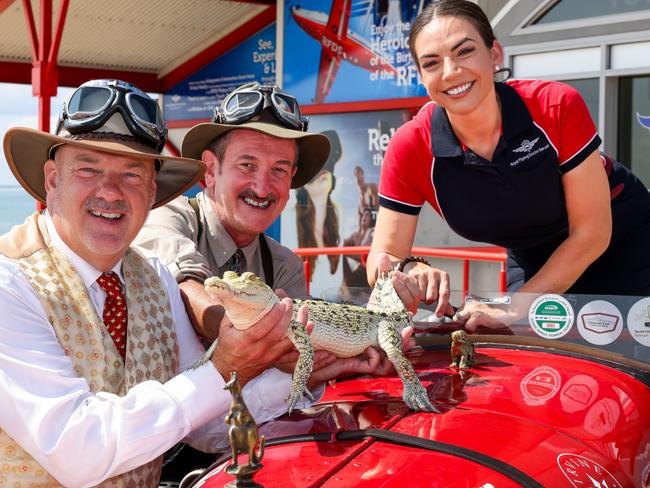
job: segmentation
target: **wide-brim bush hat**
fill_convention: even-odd
[[[181,152],[182,156],[195,159],[200,159],[204,150],[208,148],[216,139],[230,131],[238,129],[248,129],[258,131],[278,138],[295,140],[298,146],[298,154],[297,169],[292,179],[291,188],[299,188],[311,180],[322,168],[328,159],[330,151],[330,142],[325,135],[317,133],[310,133],[303,130],[291,128],[278,117],[278,108],[275,100],[279,94],[294,104],[297,121],[302,121],[305,130],[308,120],[301,116],[294,98],[280,91],[275,87],[253,83],[238,88],[225,97],[220,107],[215,108],[215,116],[212,123],[201,123],[191,128],[183,139]],[[227,123],[228,117],[223,115],[222,110],[234,94],[249,87],[257,91],[260,87],[274,90],[269,101],[264,101],[264,96],[259,103],[258,110],[243,116],[245,120],[240,123]]]
[[[26,191],[40,202],[45,203],[46,195],[44,176],[44,166],[46,161],[52,158],[56,149],[64,144],[122,156],[156,161],[156,177],[157,189],[154,207],[160,206],[172,200],[190,188],[203,177],[206,167],[202,160],[162,155],[157,148],[145,143],[139,138],[134,136],[121,114],[115,112],[100,127],[88,132],[69,133],[60,122],[56,135],[29,128],[19,127],[10,128],[5,134],[3,144],[6,160],[13,174]],[[163,136],[167,136],[165,127]]]

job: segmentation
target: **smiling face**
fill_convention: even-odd
[[[495,41],[492,48],[487,47],[479,32],[471,22],[459,17],[441,16],[435,17],[418,32],[414,42],[414,48],[420,69],[422,81],[431,99],[446,109],[450,114],[461,115],[470,114],[488,105],[489,97],[495,97],[493,76],[496,65],[501,63],[503,56],[502,46]]]
[[[48,160],[45,165],[45,186],[47,193],[47,205],[58,233],[65,243],[78,255],[100,271],[109,271],[123,256],[142,226],[154,201],[156,189],[153,160],[135,159],[69,145],[64,145],[58,149],[54,160]]]
[[[296,171],[297,145],[294,140],[277,138],[258,131],[246,129],[237,129],[227,135],[228,139],[221,162],[212,150],[204,150],[202,157],[207,166],[206,179],[207,192],[216,213],[221,223],[239,247],[247,245],[271,225],[284,208],[288,200],[292,177]]]

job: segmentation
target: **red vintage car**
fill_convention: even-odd
[[[430,332],[419,336],[420,347],[409,355],[438,413],[412,411],[401,401],[402,383],[397,376],[349,378],[327,387],[323,397],[312,407],[286,415],[259,427],[259,432],[267,439],[261,468],[254,476],[254,481],[266,487],[470,487],[474,488],[539,487],[650,487],[650,347],[643,343],[650,338],[650,317],[626,328],[606,306],[581,307],[590,300],[573,297],[576,307],[573,322],[558,338],[547,338],[560,333],[550,309],[531,316],[531,321],[503,329],[499,335],[473,335],[478,362],[466,370],[450,369],[449,334],[456,324],[423,324]],[[230,460],[227,455],[184,486],[221,487],[235,479],[224,471]],[[635,302],[627,300],[630,314]],[[246,456],[240,456],[240,465],[247,462]]]

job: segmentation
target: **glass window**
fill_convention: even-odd
[[[596,78],[564,80],[562,82],[571,86],[577,90],[582,96],[585,101],[595,125],[598,126],[599,108],[599,80]]]
[[[517,55],[513,57],[513,63],[514,75],[519,78],[553,77],[553,76],[574,74],[600,70],[601,63],[601,51],[600,47],[583,48],[524,54]]]
[[[580,20],[589,17],[594,17],[643,11],[650,13],[650,0],[561,0],[532,24],[547,24],[555,22],[571,20]]]
[[[619,113],[618,152],[617,156],[620,162],[629,167],[644,183],[650,189],[650,161],[647,156],[650,152],[650,76],[638,76],[636,77],[624,77],[619,80]]]

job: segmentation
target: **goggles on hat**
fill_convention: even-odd
[[[119,112],[133,136],[141,142],[161,152],[166,142],[167,129],[158,104],[144,92],[131,84],[118,80],[94,80],[85,83],[78,88],[64,101],[57,124],[56,131],[57,136],[63,126],[71,134],[76,134],[93,132],[103,126],[114,113]]]
[[[276,86],[254,82],[239,87],[225,97],[220,106],[216,107],[214,111],[213,122],[224,124],[241,124],[251,119],[264,109],[270,107],[281,124],[289,128],[305,132],[308,126],[308,118],[301,115],[300,108],[296,98],[282,91]]]

